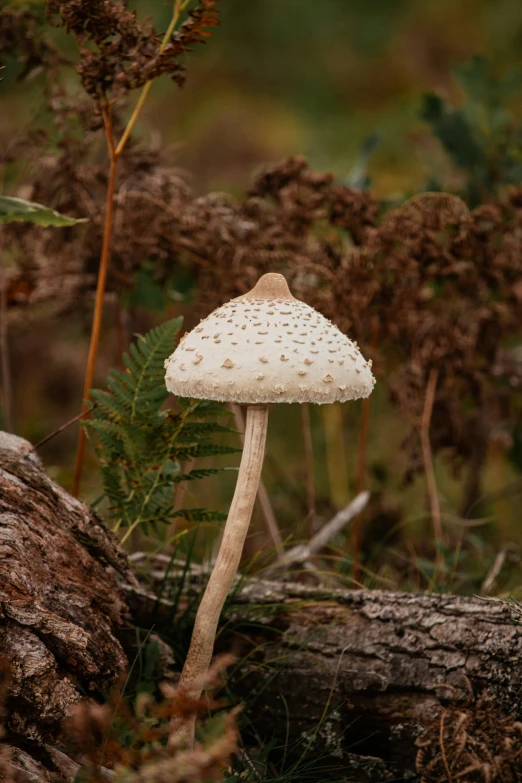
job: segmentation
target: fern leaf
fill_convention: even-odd
[[[109,513],[119,527],[140,526],[144,531],[154,530],[180,516],[193,521],[216,521],[225,518],[220,512],[205,509],[173,510],[173,487],[183,481],[195,481],[205,479],[219,472],[218,468],[196,468],[184,472],[180,466],[188,460],[219,456],[236,452],[236,448],[212,441],[214,436],[235,432],[216,420],[229,413],[222,405],[186,399],[178,400],[179,411],[164,411],[163,406],[168,396],[164,380],[164,361],[172,351],[182,320],[178,318],[157,327],[138,339],[124,356],[125,371],[111,370],[106,391],[93,390],[91,416],[86,425],[95,437],[105,493],[109,506]]]

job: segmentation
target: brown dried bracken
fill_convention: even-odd
[[[218,25],[216,5],[217,0],[199,0],[198,7],[189,13],[189,17],[165,48],[160,50],[160,37],[149,22],[139,23],[136,13],[127,9],[128,0],[47,0],[47,13],[56,24],[61,24],[79,40],[81,60],[78,70],[84,88],[88,94],[97,99],[110,93],[118,96],[144,85],[149,81],[165,74],[181,85],[185,79],[185,65],[179,59],[190,50],[194,44],[203,43],[209,34],[208,28]],[[86,43],[94,45],[87,49]]]
[[[0,9],[0,67],[2,67],[6,58],[14,55],[23,68],[18,79],[22,79],[37,69],[44,68],[48,71],[54,71],[55,67],[64,61],[64,57],[58,51],[48,37],[41,30],[41,22],[37,13],[24,6],[17,8],[7,6],[7,7]]]
[[[160,686],[162,697],[158,702],[149,694],[143,693],[137,697],[135,706],[132,710],[120,691],[113,692],[108,703],[103,705],[84,700],[74,711],[64,728],[72,743],[71,755],[81,759],[85,771],[82,779],[89,783],[98,783],[103,780],[99,769],[109,766],[116,774],[116,779],[131,783],[183,783],[202,780],[209,781],[222,779],[223,770],[230,762],[231,755],[237,749],[238,733],[236,723],[237,708],[223,715],[221,731],[213,733],[206,742],[198,743],[191,752],[169,741],[170,720],[175,717],[182,722],[190,721],[195,714],[204,720],[210,709],[223,708],[223,703],[210,697],[210,692],[222,687],[222,671],[235,660],[232,656],[221,656],[215,660],[203,684],[207,690],[204,698],[192,699],[182,687],[164,683]]]
[[[119,293],[132,285],[145,257],[154,263],[154,277],[161,286],[181,264],[190,268],[196,278],[199,313],[205,315],[223,301],[246,292],[264,272],[282,271],[297,295],[325,314],[344,332],[354,334],[364,354],[374,359],[376,376],[383,378],[394,402],[412,423],[411,434],[403,441],[410,454],[409,478],[420,469],[417,428],[422,412],[430,371],[439,370],[430,430],[433,453],[444,450],[456,466],[469,465],[470,476],[461,507],[465,512],[480,494],[479,473],[489,440],[501,433],[507,447],[519,406],[516,400],[522,386],[522,363],[507,346],[522,333],[522,190],[512,189],[494,202],[469,211],[460,200],[446,194],[426,194],[380,216],[377,203],[370,195],[336,184],[331,175],[313,173],[304,158],[291,158],[264,169],[243,201],[220,193],[194,198],[179,172],[165,168],[158,154],[130,149],[121,171],[123,187],[117,197],[110,289]],[[86,154],[78,165],[78,149],[66,148],[58,159],[44,159],[36,176],[30,198],[49,203],[68,214],[91,215],[89,230],[81,226],[67,230],[71,241],[32,228],[9,236],[21,246],[19,271],[13,273],[11,301],[14,306],[32,288],[29,300],[61,301],[61,281],[69,280],[69,304],[91,287],[101,240],[101,211],[104,174]],[[378,332],[380,349],[376,350],[372,335]]]
[[[522,778],[522,724],[502,714],[492,701],[482,698],[474,705],[464,708],[450,707],[426,726],[423,733],[417,740],[416,771],[421,775],[421,783],[445,783],[449,781],[464,781],[468,783],[518,783]]]

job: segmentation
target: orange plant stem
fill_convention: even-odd
[[[96,295],[89,351],[84,383],[82,411],[83,416],[87,412],[89,394],[93,384],[94,374],[101,329],[103,305],[108,268],[113,220],[113,213],[117,163],[118,159],[114,152],[112,127],[109,116],[104,112],[105,124],[110,153],[110,163],[106,202],[106,209],[103,242],[97,284]],[[76,498],[79,493],[86,441],[86,433],[84,428],[80,426],[77,449],[72,493]]]
[[[111,103],[105,95],[100,107],[103,119],[110,156],[110,166],[106,202],[106,211],[103,242],[97,284],[95,306],[87,366],[84,384],[82,414],[87,410],[89,394],[93,381],[101,327],[103,305],[110,252],[110,245],[113,223],[113,214],[117,161],[123,152],[142,110],[153,82],[149,81],[144,86],[137,104],[116,147],[111,116]],[[80,426],[77,449],[72,494],[77,497],[79,493],[86,441],[86,431]],[[172,19],[160,45],[160,54],[164,51],[171,38],[182,13],[191,0],[175,0]]]

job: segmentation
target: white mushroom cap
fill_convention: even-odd
[[[334,325],[311,307],[293,297],[283,276],[279,274],[265,274],[249,293],[232,300],[215,310],[194,329],[183,337],[175,351],[165,363],[167,389],[179,396],[251,404],[309,402],[322,404],[368,397],[375,383],[370,362],[365,361],[354,342],[350,340]]]

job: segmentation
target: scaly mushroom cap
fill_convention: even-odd
[[[194,329],[183,337],[175,351],[166,362],[166,384],[169,391],[179,396],[250,404],[308,402],[323,404],[370,396],[375,383],[370,362],[365,361],[355,344],[344,335],[332,323],[311,307],[293,297],[283,276],[279,274],[265,274],[249,293],[232,300],[215,310]]]

